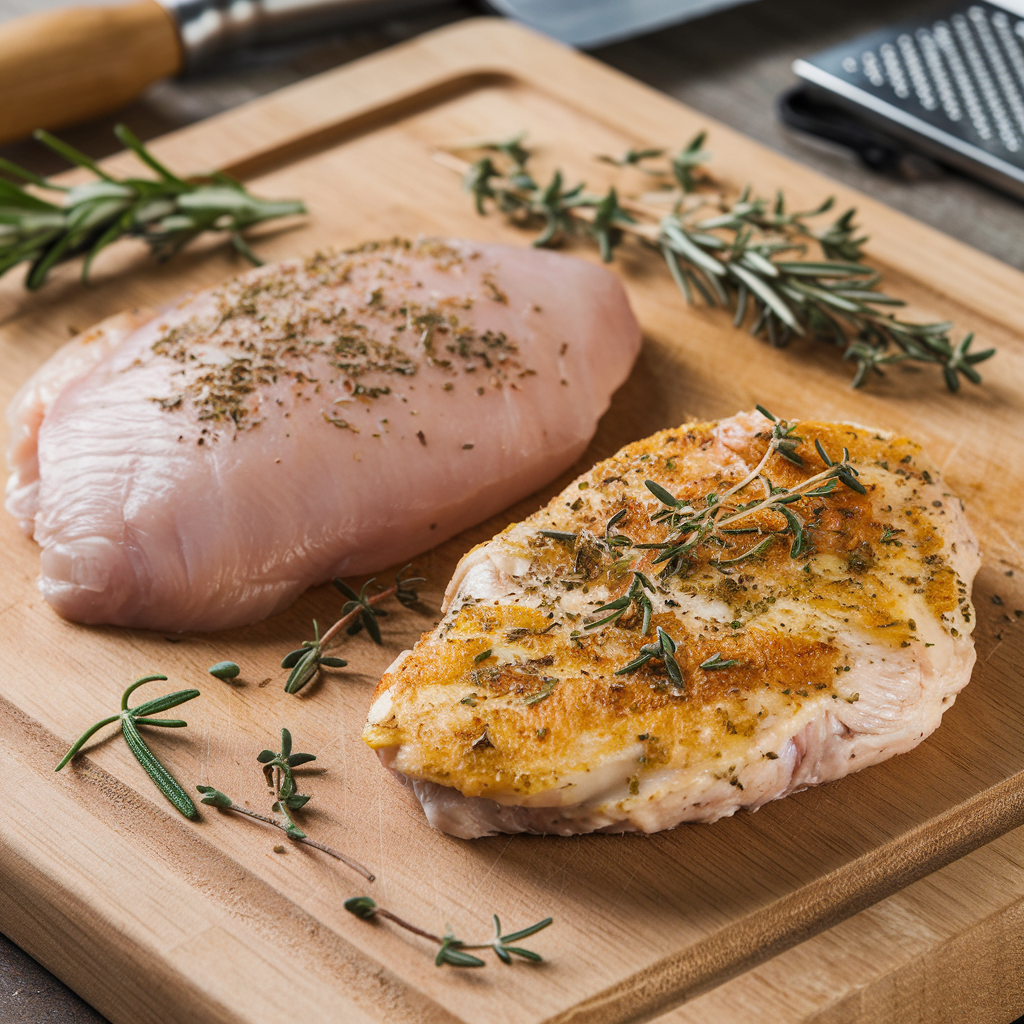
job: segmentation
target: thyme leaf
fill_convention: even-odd
[[[181,814],[191,819],[197,818],[197,811],[191,799],[174,777],[152,752],[141,736],[138,726],[145,725],[172,728],[186,728],[186,721],[171,719],[156,719],[149,716],[161,713],[200,696],[200,691],[195,689],[182,690],[149,700],[133,708],[128,707],[128,698],[139,687],[153,681],[166,681],[167,677],[161,674],[152,674],[138,679],[122,692],[120,713],[104,718],[85,731],[74,743],[55,768],[59,772],[78,754],[86,742],[100,729],[109,724],[120,722],[123,735],[131,751],[163,795]]]
[[[559,682],[559,678],[545,677],[542,680],[542,686],[537,692],[523,699],[522,703],[526,706],[531,706],[545,700],[551,696]]]
[[[625,595],[596,609],[593,614],[600,615],[605,612],[611,613],[584,626],[585,631],[611,623],[618,623],[631,607],[636,607],[642,616],[641,635],[646,635],[649,630],[653,607],[646,591],[653,593],[655,589],[652,583],[642,572],[634,570],[631,584]]]
[[[665,671],[673,685],[680,690],[684,687],[683,674],[675,657],[676,643],[667,632],[659,626],[657,630],[657,641],[641,646],[639,656],[625,666],[613,673],[617,676],[631,674],[653,659],[661,660],[664,666]]]
[[[732,667],[741,663],[738,659],[723,659],[720,652],[716,653],[701,663],[699,667],[703,670],[718,670]]]

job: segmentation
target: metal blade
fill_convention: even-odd
[[[583,48],[595,47],[624,39],[745,2],[750,0],[488,0],[493,8],[567,44]]]

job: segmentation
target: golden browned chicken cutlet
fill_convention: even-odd
[[[501,832],[658,831],[689,820],[709,822],[848,774],[914,747],[932,732],[969,678],[974,661],[970,588],[979,563],[977,542],[955,497],[914,441],[846,423],[780,421],[756,411],[709,423],[692,423],[631,444],[570,485],[545,508],[464,556],[448,588],[443,621],[393,664],[378,686],[363,737],[387,766],[409,779],[433,826],[466,839]]]

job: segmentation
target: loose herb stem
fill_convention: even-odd
[[[238,806],[227,795],[211,786],[197,786],[197,790],[203,794],[202,803],[226,810],[231,810],[279,828],[291,839],[320,850],[342,862],[372,882],[375,876],[364,865],[326,845],[311,839],[295,823],[289,811],[301,810],[311,798],[298,792],[293,772],[297,768],[316,760],[315,754],[293,752],[291,732],[287,729],[281,728],[281,749],[277,752],[265,749],[255,756],[275,797],[272,809],[283,817],[284,821]]]
[[[354,608],[334,623],[321,639],[321,644],[325,646],[344,628],[360,617],[362,608]],[[394,595],[398,592],[399,586],[396,584],[379,593],[366,598],[366,605],[373,606],[381,603]]]
[[[197,786],[197,790],[205,795],[201,802],[240,814],[267,824],[284,831],[292,841],[317,849],[342,862],[371,882],[375,880],[375,875],[358,861],[329,846],[311,838],[304,834],[298,835],[293,831],[289,832],[288,826],[269,816],[238,805],[225,795],[212,787],[204,786]],[[222,801],[227,799],[228,803]]]
[[[375,915],[391,921],[400,927],[416,935],[438,944],[443,943],[444,939],[440,936],[420,928],[403,919],[397,915],[383,907],[376,907]]]
[[[364,896],[345,900],[345,909],[364,920],[382,917],[402,928],[439,946],[435,959],[436,966],[447,964],[458,967],[484,967],[486,962],[470,954],[466,950],[491,949],[504,963],[511,964],[513,955],[534,962],[542,962],[542,956],[532,951],[509,944],[537,933],[551,924],[554,918],[549,917],[517,932],[503,935],[500,920],[496,914],[492,915],[495,931],[494,938],[487,942],[471,944],[457,938],[450,932],[442,937],[416,926]]]
[[[115,179],[85,155],[46,132],[37,130],[35,138],[74,164],[90,171],[99,180],[70,188],[57,185],[0,157],[0,172],[40,189],[65,193],[63,204],[51,203],[6,178],[0,176],[0,275],[25,261],[31,265],[25,283],[30,290],[41,287],[56,264],[84,255],[81,280],[87,281],[93,260],[103,248],[122,237],[136,237],[146,241],[159,261],[166,260],[205,231],[227,231],[235,249],[253,264],[260,264],[241,232],[253,225],[270,219],[306,213],[303,203],[297,200],[264,200],[251,195],[238,181],[220,172],[183,180],[161,164],[123,124],[114,128],[117,138],[157,175],[156,179],[133,178]]]
[[[393,596],[405,607],[410,607],[419,599],[415,584],[425,581],[421,578],[404,578],[403,574],[412,566],[407,565],[397,574],[394,586],[373,595],[368,595],[368,588],[377,581],[373,579],[366,582],[358,593],[337,577],[331,583],[348,599],[342,609],[342,615],[321,638],[317,623],[314,619],[314,640],[304,642],[302,647],[290,652],[282,659],[281,666],[292,670],[285,684],[286,693],[296,693],[317,675],[322,667],[345,667],[348,663],[343,659],[326,656],[324,652],[328,643],[344,628],[350,636],[365,628],[374,643],[383,644],[378,618],[386,616],[387,612],[375,606]]]

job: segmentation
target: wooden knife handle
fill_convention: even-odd
[[[155,0],[136,0],[117,7],[76,7],[22,17],[0,26],[0,144],[26,135],[37,128],[57,128],[116,109],[139,94],[149,85],[180,70],[182,55],[175,24],[166,10]]]

